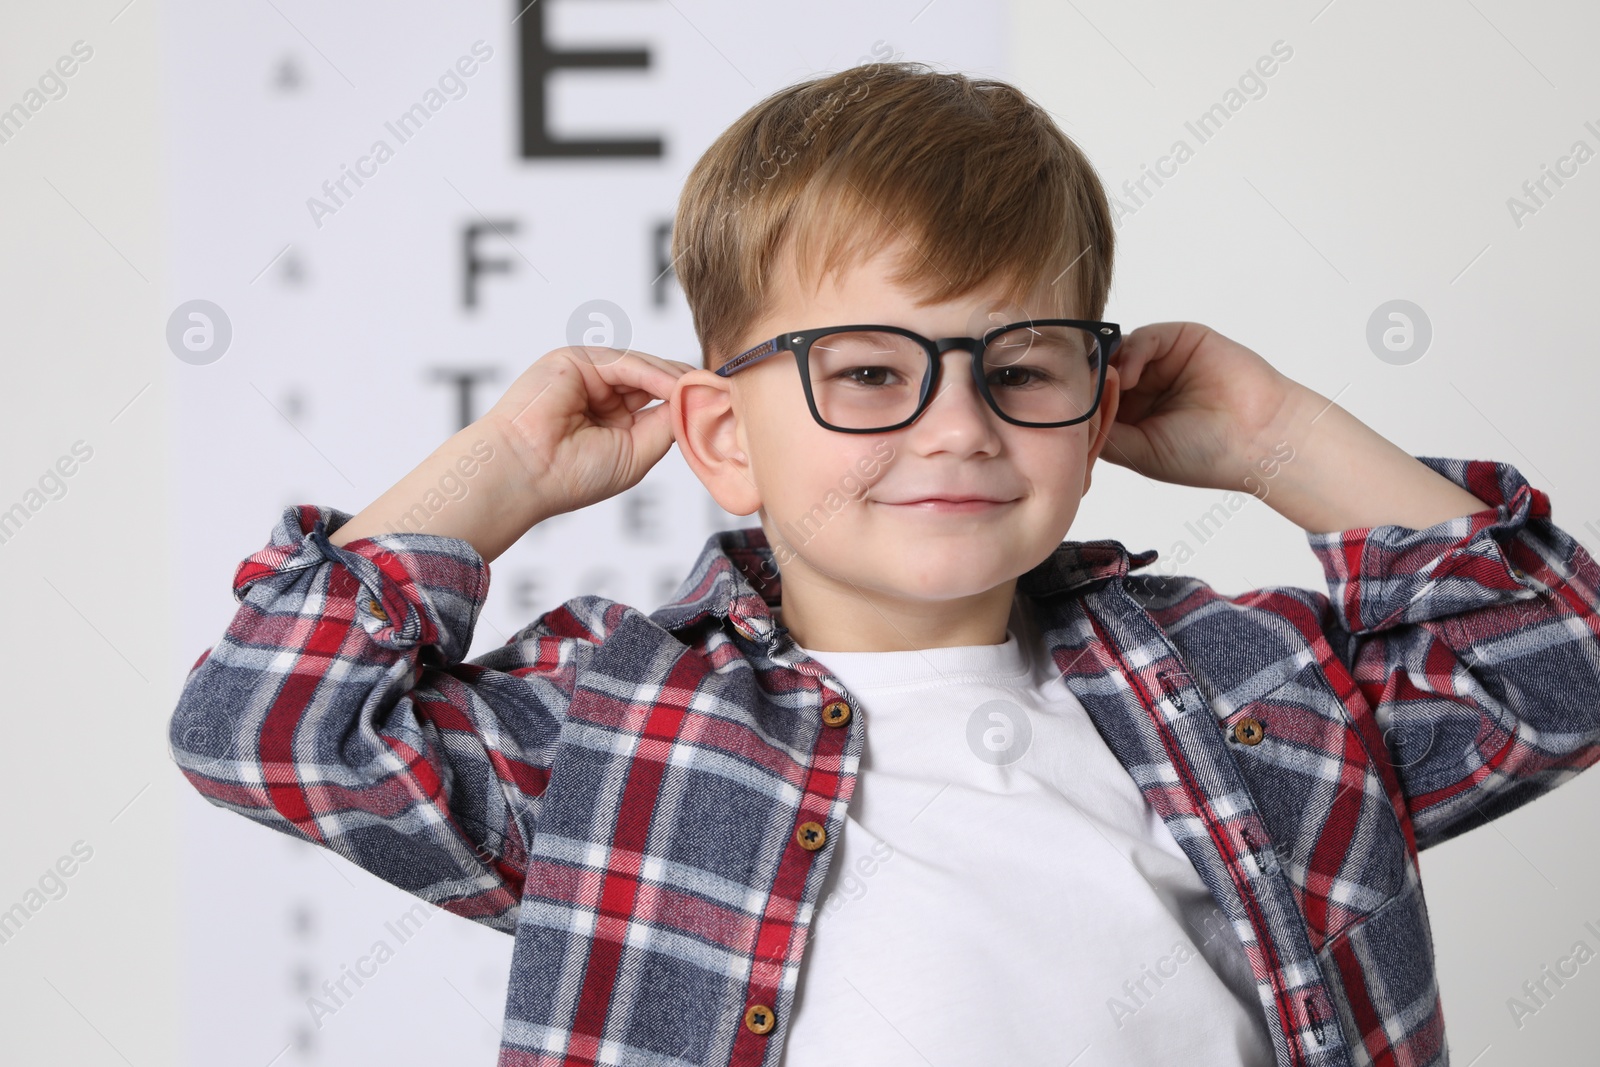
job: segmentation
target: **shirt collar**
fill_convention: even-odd
[[[694,566],[668,602],[650,614],[653,621],[668,631],[693,627],[709,616],[725,619],[746,636],[767,639],[777,627],[771,610],[781,604],[781,575],[762,526],[717,531],[708,537]],[[1018,577],[1018,591],[1038,599],[1065,595],[1107,578],[1119,578],[1158,559],[1154,548],[1131,554],[1118,540],[1103,539],[1091,541],[1062,541],[1049,557]]]

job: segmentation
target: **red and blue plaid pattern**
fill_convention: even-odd
[[[489,568],[465,540],[392,533],[333,547],[326,537],[351,517],[332,508],[288,507],[266,546],[239,565],[232,588],[241,605],[223,637],[191,670],[169,729],[174,759],[210,802],[335,851],[383,879],[441,907],[515,935],[500,1067],[608,1064],[777,1066],[811,921],[855,781],[868,717],[822,717],[828,703],[855,700],[773,620],[782,584],[760,527],[715,533],[672,600],[651,614],[594,595],[572,598],[476,661],[463,662],[488,586]],[[1054,661],[1123,765],[1186,852],[1245,944],[1280,1065],[1445,1064],[1447,1053],[1416,852],[1519,806],[1600,759],[1600,569],[1578,542],[1550,522],[1549,500],[1506,463],[1419,458],[1493,507],[1422,530],[1392,525],[1307,535],[1330,592],[1276,586],[1224,597],[1196,578],[1133,573],[1157,558],[1110,540],[1066,543],[1018,580]],[[799,828],[814,821],[828,833],[822,848],[804,848]]]

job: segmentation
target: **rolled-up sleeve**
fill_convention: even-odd
[[[232,585],[239,607],[220,642],[200,656],[187,677],[169,727],[170,752],[183,774],[208,801],[288,834],[331,849],[372,873],[436,905],[507,932],[514,930],[527,865],[526,850],[578,669],[591,644],[579,626],[560,633],[538,624],[475,663],[463,663],[489,587],[489,566],[465,540],[413,533],[384,534],[334,547],[327,538],[351,517],[335,509],[304,505],[285,508],[266,545],[239,564]]]
[[[1552,521],[1549,498],[1508,463],[1418,456],[1418,460],[1491,506],[1420,530],[1394,524],[1306,534],[1324,570],[1330,592],[1323,629],[1376,714],[1392,766],[1406,800],[1419,848],[1439,843],[1540,796],[1600,758],[1600,569],[1585,548]]]

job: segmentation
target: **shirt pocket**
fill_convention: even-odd
[[[1316,950],[1375,913],[1416,878],[1414,861],[1372,746],[1378,743],[1378,760],[1386,756],[1374,723],[1361,729],[1329,685],[1318,664],[1312,663],[1264,696],[1249,702],[1218,721],[1224,738],[1271,840],[1249,843],[1261,867],[1269,873],[1280,869],[1289,881]]]
[[[1371,1063],[1406,1063],[1429,1067],[1447,1062],[1444,1027],[1436,980],[1435,954],[1421,883],[1413,881],[1373,914],[1328,941],[1318,952],[1318,961],[1342,1028],[1353,1051],[1364,1049]]]

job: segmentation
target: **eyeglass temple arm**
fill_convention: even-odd
[[[780,337],[775,337],[731,359],[716,370],[719,375],[728,376],[758,361],[783,350]]]

